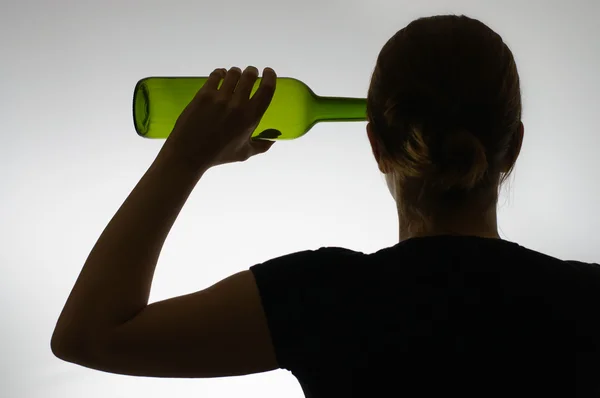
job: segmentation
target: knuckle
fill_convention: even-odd
[[[196,97],[196,101],[203,103],[210,102],[214,101],[215,93],[208,91],[201,90]]]
[[[232,102],[229,107],[231,113],[239,116],[240,115],[244,113],[244,109],[241,103],[240,103],[236,101],[234,102]]]
[[[263,86],[265,90],[270,92],[275,90],[276,87],[274,83],[266,82],[265,83],[264,81]]]
[[[219,95],[213,94],[212,102],[217,106],[219,107],[223,107],[227,105],[228,104],[228,100],[226,97]]]
[[[275,94],[275,87],[273,86],[266,86],[264,92],[264,96],[265,100],[269,100],[273,98]]]

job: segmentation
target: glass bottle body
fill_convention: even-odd
[[[274,140],[287,140],[296,139],[304,135],[318,122],[366,121],[366,98],[318,97],[307,85],[297,79],[281,77],[277,80],[277,87],[271,103],[258,126],[252,134],[252,137]],[[149,77],[139,81],[134,89],[133,108],[134,124],[138,135],[147,138],[167,138],[181,113],[208,79],[208,77]],[[258,89],[261,79],[258,78],[251,95]],[[281,135],[274,135],[273,130],[280,131]]]

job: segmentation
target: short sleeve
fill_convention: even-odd
[[[323,356],[327,354],[327,335],[331,325],[331,312],[339,296],[336,295],[336,278],[339,282],[340,270],[348,265],[360,254],[344,248],[324,247],[317,250],[309,250],[286,255],[249,267],[255,278],[268,324],[277,359],[280,367],[288,370],[295,374],[316,363],[323,363]]]

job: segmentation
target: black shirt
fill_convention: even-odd
[[[281,368],[289,370],[299,381],[307,398],[353,397],[529,397],[598,397],[600,393],[600,265],[560,260],[505,240],[458,236],[437,236],[410,239],[372,254],[366,254],[338,247],[327,247],[290,254],[251,267],[260,292],[278,362]]]

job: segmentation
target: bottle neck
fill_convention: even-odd
[[[314,123],[323,122],[359,121],[366,121],[367,119],[366,108],[367,100],[363,98],[331,97],[324,97],[316,96],[313,109],[312,110],[312,117]]]

